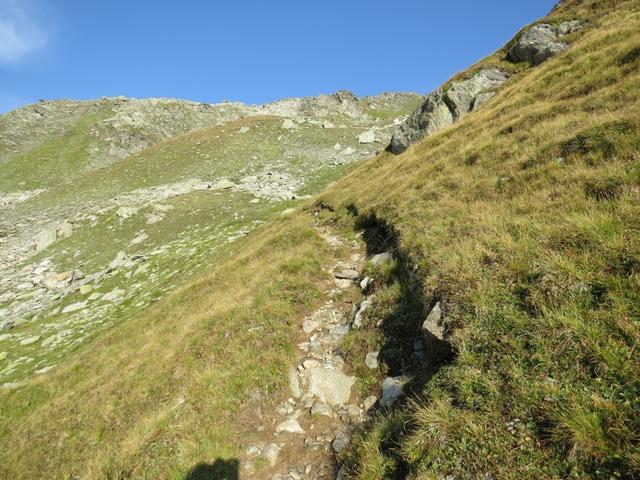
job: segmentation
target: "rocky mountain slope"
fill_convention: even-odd
[[[395,125],[416,105],[420,97],[412,94],[387,94],[360,100],[348,91],[304,99],[290,99],[263,106],[228,103],[213,105],[166,99],[137,100],[120,98],[94,101],[51,101],[28,106],[0,117],[2,212],[0,219],[0,321],[3,363],[0,373],[0,382],[8,383],[50,370],[71,350],[96,333],[145,308],[205,267],[215,251],[244,235],[269,218],[284,212],[349,170],[355,163],[385,146]]]
[[[129,110],[120,99],[68,103],[71,120],[52,120],[51,136],[3,135],[2,165],[8,171],[2,214],[4,229],[0,307],[7,322],[0,341],[2,382],[0,398],[0,477],[51,478],[290,479],[442,479],[638,478],[640,466],[638,382],[640,306],[640,171],[640,80],[640,5],[632,0],[564,0],[545,18],[523,29],[500,50],[456,76],[428,96],[389,95],[359,100],[345,92],[313,99],[293,99],[260,108],[226,104],[208,107],[157,100]],[[26,117],[25,133],[37,105],[11,114]]]

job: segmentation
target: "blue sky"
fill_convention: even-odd
[[[360,96],[386,91],[414,91],[426,94],[450,76],[503,45],[523,26],[546,14],[557,0],[447,0],[240,0],[232,1],[210,0],[0,0],[0,113],[41,98],[95,98],[103,96],[173,97],[212,102],[228,99],[260,104],[285,97],[314,95],[348,88]]]

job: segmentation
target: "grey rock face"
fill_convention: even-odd
[[[482,69],[470,79],[458,82],[453,82],[449,90],[445,96],[445,100],[450,108],[455,121],[459,119],[467,113],[473,110],[476,99],[481,93],[491,91],[497,88],[507,81],[507,74],[496,68]]]
[[[280,451],[280,449],[278,445],[274,443],[268,443],[264,448],[260,456],[266,460],[271,467],[276,467],[278,458]]]
[[[299,420],[293,419],[288,419],[281,423],[276,426],[276,433],[289,433],[304,434],[305,432],[298,421]]]
[[[515,62],[528,62],[533,65],[537,65],[568,48],[567,44],[558,40],[559,29],[549,24],[539,24],[534,26],[522,35],[508,53],[508,60]],[[566,22],[563,31],[571,31],[570,22]]]
[[[312,406],[310,411],[311,415],[317,415],[331,417],[335,414],[334,413],[330,406],[322,402],[316,401]]]
[[[337,432],[337,433],[331,445],[334,452],[339,453],[343,450],[348,446],[350,440],[350,436],[345,432]]]
[[[346,375],[338,371],[326,368],[314,368],[309,370],[309,393],[332,406],[336,406],[343,405],[348,403],[351,395],[351,388],[355,382],[355,378]]]
[[[394,134],[389,147],[394,154],[399,154],[405,151],[409,146],[427,135],[438,131],[445,127],[453,124],[454,119],[452,114],[444,100],[444,95],[441,89],[430,94],[416,111],[410,115],[408,119],[402,124]]]
[[[507,81],[507,74],[496,68],[487,68],[481,70],[468,79],[452,83],[448,91],[444,92],[440,89],[427,96],[425,101],[398,129],[393,135],[389,148],[393,153],[398,154],[406,150],[409,145],[452,124],[474,109],[477,98],[481,95],[497,88]]]
[[[373,305],[373,295],[365,299],[360,305],[355,315],[353,320],[352,325],[354,329],[358,329],[362,327],[362,323],[364,319],[364,315],[367,310]]]
[[[388,252],[384,252],[384,253],[377,254],[372,257],[370,261],[374,266],[378,267],[393,260],[393,256],[392,253]]]
[[[372,129],[362,133],[358,136],[358,142],[362,144],[367,144],[375,142],[376,138],[375,133]]]
[[[564,35],[572,33],[582,28],[582,23],[578,20],[573,20],[571,21],[567,21],[560,23],[557,30],[558,30],[559,35]]]
[[[353,269],[345,269],[347,270],[342,270],[335,273],[334,274],[335,278],[340,279],[352,280],[354,281],[358,279],[360,275],[358,274],[360,273]]]
[[[365,365],[370,369],[377,369],[379,365],[379,361],[378,357],[379,355],[379,351],[373,351],[375,352],[370,352],[366,354],[365,361]]]
[[[487,93],[482,93],[477,96],[474,101],[472,109],[475,111],[481,108],[490,101],[490,100],[494,95],[495,97],[495,92],[485,92]]]
[[[289,371],[289,381],[291,394],[296,398],[299,398],[302,394],[300,387],[299,378],[298,374],[296,369],[292,367]]]
[[[445,335],[444,328],[442,324],[442,310],[440,302],[437,302],[428,315],[426,319],[423,324],[422,328],[423,332],[430,334],[437,338],[439,340],[445,340]]]
[[[386,377],[382,384],[382,395],[379,401],[380,405],[384,408],[391,407],[402,395],[404,386],[408,381],[407,377],[401,376],[396,377]]]
[[[446,356],[451,350],[451,346],[449,342],[449,336],[445,325],[443,322],[443,310],[440,302],[437,302],[428,315],[422,326],[422,335],[425,348],[424,353],[425,360],[434,359],[441,356]]]

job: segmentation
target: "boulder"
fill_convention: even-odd
[[[297,128],[297,126],[295,122],[293,120],[289,119],[284,119],[281,126],[283,129],[290,130]]]
[[[373,304],[373,295],[365,299],[360,305],[355,315],[353,320],[352,325],[354,329],[358,329],[362,327],[362,323],[364,319],[364,314]]]
[[[246,133],[250,130],[249,127],[244,126],[239,129],[238,133],[242,134]]]
[[[507,57],[511,62],[527,62],[533,65],[538,65],[553,56],[567,49],[568,45],[566,43],[558,41],[558,28],[546,23],[542,23],[532,27],[521,36],[509,50]],[[565,30],[571,28],[566,25]]]
[[[315,401],[310,410],[311,415],[325,416],[329,417],[333,417],[334,413],[331,407],[327,404],[323,402],[319,401]]]
[[[350,435],[342,431],[338,431],[331,445],[334,452],[339,453],[345,449],[349,445],[350,439]]]
[[[57,240],[57,231],[54,229],[49,229],[39,233],[36,239],[36,252],[40,252],[44,250],[52,244]]]
[[[351,147],[347,147],[339,153],[342,155],[347,156],[354,154],[357,151],[353,148]]]
[[[362,402],[363,410],[368,411],[372,408],[374,407],[378,400],[376,396],[374,395],[370,395]]]
[[[20,341],[20,346],[25,346],[33,344],[39,341],[41,337],[40,335],[35,335],[37,336],[33,336],[25,338]]]
[[[117,288],[108,293],[104,295],[103,294],[102,300],[107,301],[115,301],[120,299],[126,292],[121,289]]]
[[[370,261],[374,266],[378,267],[393,260],[393,256],[391,252],[382,252],[384,253],[377,254],[371,257]]]
[[[312,319],[305,319],[303,322],[302,327],[303,331],[308,334],[312,333],[313,331],[317,329],[320,324],[320,322]]]
[[[217,181],[213,184],[211,188],[215,190],[221,190],[230,189],[236,186],[234,183],[229,180],[225,178],[222,179]]]
[[[367,276],[360,282],[360,286],[363,292],[367,292],[367,291],[374,281],[374,279],[368,276]]]
[[[424,355],[426,361],[432,360],[436,360],[440,358],[450,356],[452,347],[449,342],[447,329],[443,322],[443,310],[440,302],[437,302],[430,311],[422,326],[422,335],[425,348]]]
[[[375,133],[372,129],[362,133],[358,136],[358,142],[362,144],[367,144],[375,142],[376,138]]]
[[[318,397],[321,401],[333,406],[339,406],[348,403],[351,395],[351,389],[355,381],[355,377],[348,376],[336,370],[325,368],[314,368],[309,370],[309,393],[314,396]]]
[[[256,445],[251,445],[245,449],[245,455],[250,458],[254,458],[259,456],[261,452],[261,449]]]
[[[66,306],[62,309],[61,313],[69,313],[77,311],[85,308],[88,302],[84,301],[80,301],[82,302],[77,302]]]
[[[508,77],[504,72],[496,68],[485,68],[476,73],[470,78],[466,80],[453,82],[452,83],[444,98],[451,111],[455,122],[463,116],[473,110],[476,98],[482,93],[493,90],[497,88],[507,81]]]
[[[305,359],[302,363],[302,365],[304,369],[308,369],[315,368],[320,366],[320,362],[315,359],[311,358],[309,359]]]
[[[356,270],[352,269],[345,269],[334,273],[334,277],[338,279],[343,279],[355,281],[359,278],[359,274]]]
[[[438,131],[445,127],[453,124],[454,119],[452,114],[445,102],[443,91],[440,89],[427,96],[425,100],[416,111],[411,114],[404,123],[400,125],[393,135],[389,147],[390,151],[396,154],[402,153],[411,145],[425,136]]]
[[[127,257],[126,252],[122,251],[119,251],[115,259],[110,262],[109,267],[112,271],[123,266],[127,263]]]
[[[302,394],[300,387],[298,372],[295,368],[291,367],[289,371],[289,381],[290,389],[291,393],[294,398],[300,398]]]
[[[128,206],[121,206],[115,212],[117,216],[124,220],[129,218],[137,213],[138,209],[134,207]]]
[[[566,21],[559,24],[557,31],[560,36],[572,33],[582,28],[582,23],[578,20],[573,20],[571,21]]]
[[[305,432],[298,421],[298,420],[292,418],[280,423],[276,427],[276,433],[289,433],[304,434]]]
[[[404,376],[398,376],[396,377],[386,377],[382,384],[382,395],[379,401],[380,405],[384,408],[389,408],[402,396],[404,385],[410,380]]]
[[[268,462],[271,467],[276,467],[278,458],[280,451],[280,449],[278,445],[274,443],[270,443],[265,446],[260,455],[262,459],[263,458]]]
[[[61,238],[65,238],[71,236],[73,233],[73,224],[67,220],[65,220],[60,227],[58,231],[59,237]]]
[[[423,323],[422,328],[423,333],[430,335],[441,341],[445,341],[445,330],[442,321],[443,314],[440,302],[437,302],[431,310],[426,319]]]
[[[365,365],[370,369],[377,369],[379,365],[379,359],[378,361],[379,351],[373,351],[375,352],[370,352],[366,354],[365,361]]]
[[[144,233],[143,233],[139,235],[132,240],[131,239],[130,245],[133,246],[144,242],[149,238],[148,234]]]

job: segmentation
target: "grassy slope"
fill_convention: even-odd
[[[638,60],[636,39],[640,18],[632,2],[617,2],[617,11],[597,16],[589,1],[578,7],[566,15],[590,19],[592,25],[569,52],[536,68],[524,71],[485,108],[397,157],[383,155],[369,162],[323,195],[322,201],[334,207],[333,219],[346,226],[354,224],[348,205],[393,224],[401,236],[401,248],[418,264],[426,298],[446,297],[458,355],[454,362],[442,368],[425,387],[416,406],[379,419],[353,447],[348,457],[359,478],[385,478],[403,464],[417,479],[449,474],[472,479],[489,472],[495,478],[538,478],[631,475],[638,470],[637,340],[639,247],[639,173]],[[227,252],[229,260],[147,313],[106,334],[70,364],[24,388],[0,394],[0,477],[13,478],[53,477],[180,478],[196,463],[236,455],[242,423],[233,418],[247,406],[254,388],[269,391],[283,387],[296,311],[312,306],[326,253],[306,218],[297,216],[251,235]],[[519,418],[512,435],[504,423]]]
[[[424,141],[399,158],[385,154],[354,172],[321,197],[323,203],[335,209],[334,219],[350,225],[354,210],[394,226],[400,236],[400,248],[418,265],[426,300],[445,299],[457,354],[455,361],[444,367],[427,383],[415,404],[377,421],[360,437],[347,457],[357,478],[373,480],[407,470],[414,479],[454,474],[457,478],[567,478],[624,476],[634,478],[640,473],[638,352],[640,289],[640,69],[637,34],[640,29],[640,11],[636,2],[584,2],[568,2],[560,14],[590,20],[591,26],[566,54],[522,73],[497,95],[488,107],[442,133]]]
[[[275,227],[235,244],[231,259],[215,268],[210,275],[180,291],[147,314],[114,329],[79,354],[77,359],[48,379],[33,382],[29,387],[3,394],[1,428],[3,460],[0,464],[0,478],[32,478],[46,471],[49,478],[180,478],[198,462],[236,453],[237,422],[235,416],[252,395],[264,395],[282,386],[290,354],[295,314],[304,306],[310,306],[318,296],[316,285],[325,277],[319,265],[325,247],[306,219],[289,222],[283,232],[281,221]]]
[[[25,371],[62,361],[73,350],[69,365],[12,393],[1,392],[0,435],[1,449],[0,478],[30,478],[46,470],[51,477],[181,477],[199,461],[211,461],[218,455],[237,453],[239,432],[233,428],[233,415],[242,409],[243,401],[256,389],[264,395],[281,384],[291,338],[291,320],[300,303],[307,304],[315,295],[315,286],[323,276],[317,265],[323,250],[308,228],[308,221],[271,232],[261,249],[259,235],[241,243],[246,248],[223,267],[218,266],[237,248],[225,245],[227,236],[256,221],[279,217],[284,208],[297,205],[295,201],[249,203],[253,195],[228,191],[202,192],[163,201],[174,207],[162,222],[148,226],[143,215],[149,208],[122,222],[112,211],[100,215],[97,225],[81,224],[71,237],[60,241],[30,261],[51,257],[60,270],[82,267],[87,273],[104,267],[121,249],[133,253],[143,248],[127,245],[144,228],[149,237],[143,249],[172,245],[164,254],[151,257],[148,283],[141,294],[94,319],[102,324],[76,332],[88,345],[43,349],[39,344],[2,346],[12,360],[25,354],[34,359],[3,380],[23,379]],[[93,119],[85,117],[60,140],[52,139],[21,158],[24,169],[6,167],[29,178],[40,179],[36,165],[60,155],[76,163],[57,172],[68,176],[52,182],[46,192],[18,206],[10,213],[16,218],[75,209],[142,188],[194,178],[239,180],[242,176],[267,169],[292,173],[305,182],[301,193],[315,193],[354,165],[334,166],[329,155],[312,156],[314,149],[333,152],[335,143],[354,146],[363,127],[327,129],[305,125],[290,133],[282,129],[279,117],[254,117],[178,136],[111,165],[89,172],[80,168],[87,154],[86,127]],[[178,294],[129,322],[124,322],[188,279],[202,276],[206,278],[185,290],[200,293]],[[56,309],[13,331],[25,336],[44,325],[66,320]],[[142,279],[137,275],[126,281],[121,273],[100,283],[102,294],[116,287],[129,290]],[[380,117],[404,113],[415,107],[417,97]],[[185,415],[170,416],[178,398],[185,398]],[[61,306],[85,299],[79,292],[69,295]],[[160,447],[154,435],[171,435]],[[184,425],[176,438],[171,432],[178,422]],[[203,289],[218,293],[200,298]],[[117,322],[118,327],[106,336],[102,334]],[[239,134],[240,127],[249,127],[249,133]],[[10,177],[12,186],[22,179]],[[256,347],[264,354],[254,356]]]

